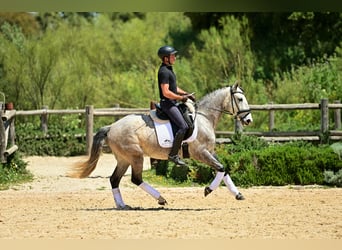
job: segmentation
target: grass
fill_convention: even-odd
[[[33,179],[33,174],[31,173],[26,169],[27,163],[22,160],[20,155],[16,153],[14,154],[13,154],[7,159],[7,163],[0,163],[0,190],[6,190],[15,185],[32,181]]]
[[[30,172],[26,171],[22,172],[24,171],[17,172],[16,170],[12,169],[7,169],[2,166],[0,166],[0,190],[6,190],[15,185],[24,183],[29,182],[33,180],[33,176]]]
[[[156,175],[156,173],[155,169],[151,169],[143,172],[143,177],[144,181],[148,182],[148,183],[157,187],[200,187],[202,186],[189,180],[188,181],[180,182],[175,180],[171,178],[168,178],[162,175]]]

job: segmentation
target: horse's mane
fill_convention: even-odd
[[[213,102],[213,99],[215,102],[218,96],[219,95],[226,91],[231,87],[229,86],[225,86],[227,87],[223,87],[207,94],[203,97],[200,100],[198,104],[200,105],[198,106],[207,106],[208,104]]]

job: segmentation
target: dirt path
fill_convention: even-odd
[[[30,157],[26,159],[29,163],[28,169],[35,175],[35,181],[4,191],[0,191],[1,198],[0,215],[0,239],[36,239],[40,238],[49,239],[342,239],[342,189],[334,188],[330,189],[315,187],[272,187],[240,189],[246,197],[246,201],[237,201],[229,193],[225,187],[221,187],[207,197],[203,198],[203,188],[157,188],[167,200],[169,204],[164,208],[160,208],[154,199],[130,183],[129,175],[123,178],[121,190],[125,202],[138,209],[129,211],[119,211],[113,208],[114,204],[108,178],[111,174],[115,166],[112,155],[103,155],[100,160],[99,165],[89,178],[80,180],[65,177],[67,166],[80,160],[80,157],[65,158],[61,157]]]

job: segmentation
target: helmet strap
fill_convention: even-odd
[[[164,64],[171,65],[170,62],[170,55],[166,56],[163,57],[163,62]],[[167,58],[167,60],[164,59]]]

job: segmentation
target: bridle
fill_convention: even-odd
[[[241,91],[236,91],[234,92],[232,87],[230,88],[231,98],[231,105],[233,110],[233,114],[231,114],[235,117],[233,118],[237,118],[241,121],[251,113],[251,109],[239,109],[238,103],[235,96],[236,93],[240,93],[240,94],[244,95],[243,91],[240,87]],[[237,111],[235,115],[233,115],[235,112],[234,106],[234,102],[237,109]],[[238,89],[237,87],[236,89]]]
[[[230,87],[231,106],[233,110],[233,112],[230,112],[226,110],[222,109],[215,108],[211,107],[207,107],[207,109],[214,110],[223,113],[231,115],[236,119],[240,120],[241,121],[251,113],[251,109],[240,109],[238,105],[238,101],[236,99],[235,94],[239,93],[244,95],[243,91],[240,86],[241,91],[235,91],[234,92],[233,87]],[[235,104],[237,110],[236,114],[235,111],[234,104]],[[203,113],[198,113],[201,114]]]

